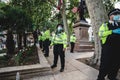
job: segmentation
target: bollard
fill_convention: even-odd
[[[18,71],[16,74],[16,80],[20,80],[20,73]]]

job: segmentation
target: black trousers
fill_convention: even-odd
[[[105,80],[105,76],[106,76],[111,80],[115,80],[116,77],[119,69],[120,67],[119,60],[120,62],[119,56],[118,56],[114,54],[119,52],[115,52],[109,51],[111,50],[107,47],[109,46],[104,46],[106,45],[102,46],[102,48],[101,61],[99,70],[98,79],[96,80]]]
[[[53,48],[54,58],[54,65],[58,66],[57,65],[58,60],[58,56],[60,56],[61,66],[62,69],[64,69],[65,63],[65,52],[63,50],[63,44],[56,44],[56,46],[55,44]]]
[[[36,36],[34,39],[34,45],[38,42],[38,38]]]
[[[47,40],[43,41],[43,49],[45,53],[44,55],[47,56],[49,56],[49,41],[50,43],[49,39],[45,39]]]
[[[43,41],[41,39],[39,42],[40,48],[43,48]]]
[[[71,48],[70,52],[73,53],[75,44],[74,42],[71,42]]]

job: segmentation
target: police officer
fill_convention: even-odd
[[[67,36],[63,29],[63,25],[62,24],[58,24],[57,26],[57,30],[55,36],[54,34],[53,38],[51,42],[51,45],[55,45],[53,47],[54,58],[53,65],[50,67],[53,68],[57,67],[58,56],[60,56],[61,66],[60,72],[63,72],[64,71],[65,63],[65,50],[67,46]]]
[[[109,17],[109,21],[105,23],[103,23],[99,29],[99,35],[102,42],[102,46],[101,61],[99,70],[98,79],[96,80],[105,80],[105,76],[106,76],[110,79],[108,80],[117,80],[116,78],[118,71],[120,67],[120,61],[119,63],[120,59],[120,11],[119,9],[115,9],[111,11],[110,11],[108,15]]]
[[[74,52],[74,48],[76,40],[76,37],[74,32],[73,32],[70,37],[70,41],[71,47],[70,52],[73,53]]]
[[[36,44],[38,40],[38,35],[37,30],[36,28],[33,32],[34,44],[35,45]]]
[[[42,38],[42,34],[41,31],[38,37],[39,44],[41,49],[43,48],[43,43]]]
[[[42,36],[43,42],[43,51],[45,52],[44,56],[47,57],[49,56],[49,50],[50,38],[50,31],[48,27],[47,26],[44,33],[43,34],[43,38]]]

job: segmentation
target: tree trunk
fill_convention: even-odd
[[[26,43],[27,39],[27,35],[24,31],[23,35],[23,39],[24,47],[28,46],[27,45]]]
[[[63,21],[65,31],[67,35],[67,37],[68,41],[67,39],[68,44],[70,44],[70,36],[68,28],[67,18],[66,17],[66,13],[65,9],[66,9],[65,5],[65,1],[63,0],[63,3],[61,13]]]
[[[8,30],[7,35],[6,46],[7,50],[7,54],[8,58],[11,58],[14,54],[15,48],[15,44],[13,39],[13,35],[11,30]]]
[[[18,49],[22,49],[22,34],[18,33],[17,40],[18,38]]]
[[[100,40],[98,36],[98,32],[99,28],[103,22],[104,22],[108,19],[106,11],[102,2],[102,0],[86,0],[86,3],[90,17],[93,29],[95,44],[95,49],[94,56],[92,60],[92,63],[99,65],[100,63],[101,47]]]

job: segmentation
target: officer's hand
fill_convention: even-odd
[[[120,28],[118,28],[111,31],[114,33],[119,34],[120,34]]]

